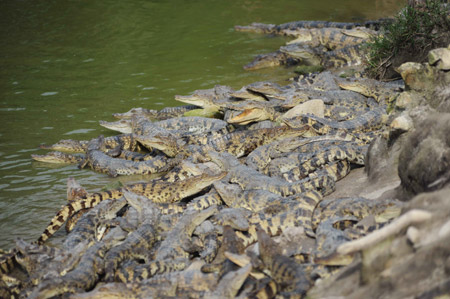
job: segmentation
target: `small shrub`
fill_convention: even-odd
[[[369,72],[372,76],[381,79],[389,79],[398,76],[394,69],[406,61],[422,62],[426,61],[428,51],[434,48],[441,47],[447,47],[450,42],[450,20],[449,16],[450,10],[448,5],[442,5],[439,1],[433,0],[428,0],[423,3],[412,6],[408,5],[398,14],[393,22],[384,26],[382,30],[382,34],[373,38],[368,42],[367,47],[368,53],[367,64]]]

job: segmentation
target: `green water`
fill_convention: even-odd
[[[214,0],[194,1],[171,0],[165,1],[80,1],[2,0],[0,4],[0,149],[0,248],[10,248],[16,236],[31,241],[37,238],[61,205],[65,203],[67,177],[73,176],[92,193],[114,180],[125,181],[130,178],[111,179],[88,170],[80,170],[75,166],[56,166],[31,161],[30,155],[46,153],[37,146],[42,143],[50,144],[62,139],[89,139],[100,134],[109,135],[115,134],[97,125],[99,120],[113,120],[111,113],[128,111],[131,107],[160,108],[179,105],[174,99],[175,94],[186,95],[197,89],[211,88],[216,84],[229,85],[237,89],[249,83],[264,80],[272,80],[282,83],[292,74],[291,70],[282,68],[252,72],[244,72],[241,67],[250,61],[254,55],[275,50],[285,42],[285,38],[235,32],[232,27],[237,24],[245,25],[251,22],[280,23],[299,20],[359,21],[392,15],[399,7],[399,1],[352,0],[344,1],[325,0],[311,1]]]

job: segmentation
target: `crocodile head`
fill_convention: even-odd
[[[211,109],[220,109],[220,102],[228,98],[233,91],[229,86],[216,85],[214,88],[202,90],[195,90],[192,95],[186,96],[175,95],[175,100],[194,105],[204,108]]]
[[[301,28],[294,30],[290,30],[286,32],[288,35],[292,35],[295,36],[295,39],[291,41],[290,41],[286,44],[292,44],[297,43],[308,42],[312,41],[313,38],[311,34],[311,30],[310,29]]]
[[[156,134],[151,136],[147,135],[134,135],[134,138],[140,143],[149,149],[155,148],[161,151],[170,157],[175,157],[180,151],[183,147],[185,143],[181,140],[177,140],[177,138],[168,132],[164,134]]]
[[[284,92],[283,88],[279,85],[279,84],[268,81],[264,81],[260,82],[256,82],[248,85],[246,88],[248,90],[266,95],[271,95],[269,96],[277,95]]]
[[[282,65],[287,63],[287,54],[279,51],[275,51],[277,52],[267,54],[257,55],[252,62],[251,62],[243,67],[246,70],[255,70],[263,68],[278,66]]]
[[[158,112],[157,110],[151,110],[138,107],[140,108],[133,108],[127,112],[123,113],[115,113],[114,112],[113,117],[120,119],[130,119],[134,116],[140,115],[143,116],[150,117],[148,118],[156,117],[156,116]]]
[[[321,64],[321,60],[316,50],[306,45],[300,44],[289,44],[291,45],[284,46],[280,48],[280,51],[291,57],[293,57],[297,59],[300,59],[302,64],[307,65],[319,65]]]
[[[34,154],[31,155],[32,159],[40,162],[51,163],[59,164],[68,163],[77,163],[81,162],[82,158],[81,156],[76,156],[68,154],[63,153],[58,151],[53,151],[44,155],[40,155]]]
[[[240,186],[236,184],[224,183],[226,182],[221,181],[217,181],[214,183],[214,187],[217,191],[222,199],[227,205],[228,206],[233,207],[233,203],[234,203],[239,194],[243,192]]]
[[[270,113],[267,109],[254,107],[255,108],[252,108],[246,109],[239,114],[227,120],[229,122],[228,123],[245,125],[254,122],[261,121],[274,118],[273,117],[273,113]]]
[[[124,134],[132,133],[132,129],[131,122],[129,119],[123,119],[113,122],[104,121],[100,120],[99,123],[102,126],[108,129],[112,130],[117,131]]]

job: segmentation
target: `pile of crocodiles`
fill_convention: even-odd
[[[114,114],[118,122],[100,122],[105,127],[119,131],[120,135],[96,138],[89,141],[63,140],[55,144],[41,147],[53,151],[45,155],[33,155],[34,160],[52,163],[74,163],[111,176],[138,174],[158,174],[151,179],[100,192],[88,192],[73,179],[68,180],[68,202],[55,215],[36,242],[31,243],[18,239],[14,247],[0,256],[0,297],[49,298],[71,294],[71,298],[98,298],[108,296],[132,298],[167,297],[210,298],[271,298],[275,296],[298,298],[304,296],[315,281],[333,274],[339,267],[350,263],[353,255],[340,255],[336,249],[341,244],[361,237],[387,224],[400,214],[400,204],[393,200],[375,201],[364,198],[325,199],[335,190],[335,182],[343,178],[354,168],[363,166],[369,144],[381,131],[387,107],[395,98],[402,86],[361,78],[343,79],[327,71],[308,76],[284,86],[269,82],[257,82],[237,90],[219,85],[207,90],[198,90],[188,96],[175,96],[177,100],[189,105],[153,110],[135,108],[125,113]],[[305,49],[312,49],[327,68],[332,59],[322,48],[344,53],[341,47],[359,45],[362,39],[356,33],[365,35],[378,27],[378,22],[351,24],[323,22],[296,22],[278,26],[255,24],[238,29],[299,36]],[[68,234],[60,248],[50,247],[45,242],[65,224]],[[279,51],[280,61],[299,58],[286,49]],[[187,116],[198,112],[222,117]]]

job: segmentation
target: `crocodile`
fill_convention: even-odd
[[[80,243],[88,243],[97,239],[97,230],[102,221],[113,219],[121,208],[125,206],[126,201],[119,199],[113,199],[111,200],[106,200],[102,202],[92,209],[91,209],[79,219],[69,235],[67,237],[64,242],[63,246],[66,250],[70,250],[77,246]]]
[[[121,120],[117,122],[105,122],[109,129],[126,131],[126,133],[133,133],[137,135],[141,135],[152,134],[156,128],[156,127],[168,130],[173,134],[181,135],[192,134],[197,134],[212,131],[226,130],[228,125],[225,121],[219,119],[196,116],[188,116],[182,117],[172,118],[156,122],[152,122],[145,118],[141,117],[134,117],[130,120]]]
[[[312,47],[324,46],[329,50],[333,50],[347,46],[360,44],[368,39],[372,36],[376,36],[377,32],[366,28],[358,27],[351,30],[346,30],[335,28],[331,28],[315,28],[307,29],[303,28],[286,32],[290,35],[295,37],[296,39],[289,42],[287,44],[300,43],[306,44]]]
[[[65,221],[75,213],[82,209],[91,208],[95,206],[102,201],[108,199],[117,199],[123,196],[123,191],[125,188],[132,192],[148,197],[152,201],[156,203],[171,203],[179,201],[184,198],[197,193],[213,183],[214,181],[222,179],[227,173],[223,172],[216,175],[212,175],[208,173],[191,177],[181,181],[171,182],[167,182],[156,180],[151,181],[147,183],[137,183],[124,186],[126,187],[91,194],[74,202],[69,203],[62,208],[52,219],[47,227],[37,241],[40,245],[49,238],[63,225]]]
[[[243,190],[236,184],[229,184],[219,181],[214,183],[214,187],[219,193],[223,200],[229,207],[238,208],[244,208],[256,213],[263,211],[270,205],[275,204],[284,204],[288,205],[294,201],[298,200],[302,200],[302,196],[306,196],[309,198],[316,198],[318,202],[322,198],[321,194],[316,191],[309,191],[301,194],[301,196],[295,195],[284,197],[266,190],[260,189]]]
[[[260,122],[266,120],[277,122],[281,122],[283,118],[289,118],[302,113],[302,111],[297,112],[296,107],[292,107],[289,111],[286,107],[250,106],[248,108],[228,119],[227,118],[228,123],[234,124],[245,125],[254,122]],[[335,105],[324,105],[324,116],[336,121],[343,121],[355,118],[360,113],[369,111],[368,107],[350,107]]]
[[[296,21],[282,24],[278,25],[258,23],[253,23],[247,26],[243,26],[237,25],[233,28],[237,31],[252,32],[270,34],[278,34],[285,35],[287,30],[291,31],[303,28],[309,29],[314,28],[333,28],[348,29],[352,29],[356,27],[364,27],[375,30],[379,30],[382,24],[391,21],[390,19],[378,19],[380,20],[367,21],[360,23],[331,22],[329,21]]]
[[[87,249],[86,253],[82,257],[77,267],[63,276],[59,277],[53,277],[43,280],[34,290],[31,294],[30,298],[49,298],[66,293],[72,293],[89,290],[97,283],[99,276],[104,272],[103,259],[105,253],[112,245],[112,243],[98,242]]]
[[[140,258],[143,254],[145,257],[145,252],[152,248],[156,240],[157,235],[156,226],[159,216],[159,212],[156,206],[150,203],[147,198],[124,190],[124,196],[128,203],[138,211],[138,220],[139,224],[137,229],[128,235],[127,237],[120,245],[116,246],[109,250],[105,257],[106,262],[105,269],[105,281],[110,282],[114,280],[114,273],[120,263],[125,260],[132,258],[137,254]]]
[[[337,132],[333,134],[311,137],[300,138],[294,137],[284,139],[272,142],[257,148],[246,157],[245,163],[250,167],[259,171],[263,171],[272,160],[288,154],[293,151],[298,151],[299,149],[308,147],[305,151],[315,151],[315,149],[311,146],[317,144],[317,149],[321,148],[322,144],[321,141],[332,142],[347,142],[351,141],[356,142],[359,144],[357,139],[353,135],[343,132]]]
[[[117,270],[115,274],[115,280],[120,281],[124,283],[133,282],[138,282],[143,280],[148,279],[154,276],[183,270],[188,267],[189,263],[187,259],[183,258],[177,259],[169,259],[163,260],[151,261],[145,264],[140,264],[123,267]],[[108,280],[105,278],[106,282]]]
[[[293,129],[288,126],[278,126],[280,127],[258,129],[245,131],[237,131],[211,138],[202,146],[196,145],[185,145],[185,142],[178,140],[173,136],[154,136],[146,141],[145,143],[162,151],[169,156],[173,156],[182,153],[187,156],[190,156],[194,153],[199,154],[204,156],[208,151],[213,150],[219,152],[227,152],[232,154],[237,157],[240,157],[248,154],[256,148],[262,145],[278,139],[294,136],[301,136],[307,131],[306,127],[295,129]],[[142,142],[144,141],[140,138],[137,138]]]
[[[304,295],[308,289],[312,286],[312,282],[295,261],[295,260],[286,256],[281,253],[281,249],[270,237],[263,229],[258,229],[257,232],[260,254],[259,254],[264,266],[270,271],[272,279],[277,283],[280,294],[284,297],[289,294]]]
[[[123,113],[114,113],[113,116],[119,119],[130,119],[136,116],[142,116],[152,120],[163,120],[175,117],[183,116],[183,114],[189,111],[200,108],[198,106],[192,105],[183,105],[185,106],[170,107],[166,107],[160,110],[156,110],[141,108],[133,108],[127,112]]]
[[[194,105],[199,106],[206,109],[212,109],[219,110],[225,102],[227,102],[231,96],[230,95],[235,91],[227,86],[219,85],[215,85],[212,89],[199,90],[195,90],[192,95],[186,96],[175,95],[175,100]]]
[[[249,275],[252,268],[250,264],[246,266],[234,271],[229,272],[221,278],[217,286],[214,291],[210,291],[205,294],[205,298],[236,298],[239,291]]]
[[[286,66],[297,65],[300,61],[300,59],[293,57],[279,50],[274,52],[266,54],[261,54],[256,56],[253,61],[243,66],[243,70],[256,70],[264,68],[279,66],[285,65]]]
[[[217,254],[214,260],[209,264],[204,265],[202,268],[202,272],[218,272],[220,277],[232,270],[236,269],[235,265],[229,260],[225,257],[224,253],[229,252],[237,254],[242,254],[245,249],[241,241],[236,235],[234,229],[228,225],[223,226],[223,236],[222,241]]]
[[[367,97],[371,97],[375,99],[378,103],[390,103],[395,100],[401,91],[400,89],[405,87],[397,84],[390,84],[386,82],[381,82],[377,80],[368,78],[358,78],[344,79],[340,78],[336,80],[338,85],[343,89],[348,90],[354,91],[362,94]]]
[[[286,46],[280,47],[280,51],[284,53],[289,57],[295,58],[305,65],[318,65],[322,66],[326,69],[339,67],[360,65],[364,58],[365,52],[360,44],[348,46],[329,51],[324,51],[322,47],[314,48],[304,44],[298,43],[296,44],[290,44]]]
[[[307,178],[293,183],[289,183],[280,178],[274,178],[260,173],[253,169],[241,164],[236,158],[227,153],[223,153],[209,152],[210,159],[228,172],[226,179],[233,183],[237,183],[243,190],[258,189],[266,190],[284,197],[301,193],[313,190],[320,190],[321,193],[327,194],[334,191],[334,181],[329,177],[325,175],[311,179]]]
[[[83,156],[69,154],[58,151],[53,151],[44,155],[40,155],[34,154],[31,155],[32,159],[41,162],[49,163],[62,164],[78,164],[82,162],[84,158]]]
[[[289,126],[294,127],[301,127],[307,125],[319,134],[327,134],[330,132],[337,130],[343,130],[351,133],[371,131],[381,128],[382,124],[382,117],[385,113],[384,108],[379,108],[373,109],[353,119],[342,122],[338,122],[311,115],[300,115],[294,118],[284,119],[282,120]]]
[[[290,227],[303,227],[307,235],[311,236],[315,236],[315,235],[312,229],[312,217],[315,206],[323,199],[319,192],[309,192],[308,193],[299,195],[294,199],[289,201],[285,200],[282,203],[276,202],[270,204],[261,212],[255,213],[248,218],[249,223],[249,227],[248,231],[244,232],[237,231],[236,234],[242,241],[245,247],[246,247],[257,241],[257,228],[260,227],[267,231],[272,236],[277,236]]]
[[[312,222],[314,230],[322,221],[329,218],[336,217],[352,216],[359,220],[360,220],[369,215],[374,215],[376,222],[385,222],[388,220],[398,216],[402,207],[398,201],[390,200],[385,200],[379,201],[371,200],[361,197],[352,198],[347,197],[344,198],[325,200],[319,204],[314,212]]]
[[[367,146],[359,146],[351,142],[346,142],[333,145],[325,146],[316,152],[294,152],[284,157],[273,160],[267,168],[267,171],[270,176],[286,177],[296,177],[298,180],[305,177],[312,172],[324,165],[334,161],[342,160],[346,160],[355,164],[364,165],[364,160],[367,150]]]
[[[187,209],[190,210],[203,210],[208,208],[214,205],[218,205],[218,206],[222,204],[222,200],[218,193],[215,189],[211,189],[209,192],[203,195],[197,197],[191,201],[187,204]]]
[[[156,156],[150,160],[140,161],[134,161],[117,158],[113,158],[106,154],[100,149],[104,147],[104,139],[102,135],[98,138],[94,139],[89,142],[86,155],[86,160],[82,165],[88,164],[93,170],[101,173],[105,173],[112,177],[115,177],[119,175],[146,174],[151,174],[155,173],[166,172],[179,162],[179,159],[173,158],[172,159],[162,155]]]
[[[162,242],[156,251],[155,256],[155,260],[163,260],[171,258],[186,258],[187,254],[182,247],[183,243],[187,242],[197,226],[210,217],[217,211],[217,206],[212,206],[207,209],[200,211],[194,211],[186,212],[178,221],[173,228]]]
[[[83,140],[79,141],[70,139],[64,139],[66,140],[61,140],[56,143],[52,145],[40,145],[40,148],[50,150],[67,152],[84,153],[86,152],[89,141]],[[122,149],[129,150],[133,151],[137,149],[137,143],[133,138],[131,134],[123,134],[121,135],[113,136],[105,138],[104,142],[107,149],[114,149],[118,147]]]

